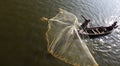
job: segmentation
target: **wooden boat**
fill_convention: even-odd
[[[104,26],[96,27],[88,28],[87,25],[88,23],[86,19],[84,17],[85,21],[80,27],[83,28],[78,30],[79,35],[83,35],[88,36],[91,38],[99,37],[100,36],[104,36],[109,34],[112,33],[113,30],[118,27],[117,24],[117,22],[114,22],[111,26],[105,27]],[[81,26],[84,24],[86,26]],[[83,17],[83,16],[82,15],[82,17]]]

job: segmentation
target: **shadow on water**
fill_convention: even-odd
[[[47,53],[47,43],[45,37],[45,33],[47,30],[47,22],[45,23],[40,21],[40,18],[44,16],[47,17],[51,17],[56,14],[53,12],[57,10],[57,7],[53,9],[51,7],[55,4],[51,5],[53,4],[49,2],[50,0],[46,2],[46,1],[39,0],[33,1],[35,0],[28,0],[18,1],[14,0],[8,1],[10,0],[5,0],[0,2],[0,37],[0,57],[1,63],[0,61],[0,66],[70,66],[69,64],[65,64],[65,63],[60,61],[60,60],[54,58],[48,54]],[[50,5],[52,6],[49,6]]]

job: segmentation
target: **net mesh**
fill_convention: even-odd
[[[63,61],[71,64],[77,66],[98,66],[98,65],[95,60],[87,46],[86,43],[90,43],[89,42],[85,42],[85,40],[81,39],[84,37],[82,35],[82,38],[78,35],[77,28],[78,30],[79,25],[77,17],[73,14],[62,9],[60,9],[59,13],[54,17],[48,20],[48,31],[46,33],[47,38],[46,38],[48,42],[47,49],[48,47],[48,52],[52,54],[55,57]]]

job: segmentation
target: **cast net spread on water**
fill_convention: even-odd
[[[62,9],[60,9],[59,13],[54,17],[48,20],[48,31],[46,33],[47,38],[46,38],[48,42],[47,49],[48,47],[48,52],[54,56],[55,57],[63,61],[71,64],[77,66],[98,66],[98,65],[95,60],[90,51],[87,45],[86,46],[86,42],[82,39],[83,37],[83,35],[81,39],[81,37],[78,33],[77,30],[79,26],[78,20],[76,16],[73,14]]]

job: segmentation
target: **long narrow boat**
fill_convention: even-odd
[[[83,35],[88,36],[91,38],[99,37],[100,36],[104,36],[109,34],[112,33],[113,30],[118,27],[117,24],[117,22],[114,22],[111,26],[105,27],[104,26],[96,27],[89,28],[87,27],[88,21],[87,23],[88,19],[87,21],[84,17],[85,21],[80,27],[84,28],[83,29],[79,29],[78,31],[79,35]],[[83,17],[83,16],[82,15],[82,17]],[[86,26],[83,26],[84,25]]]

